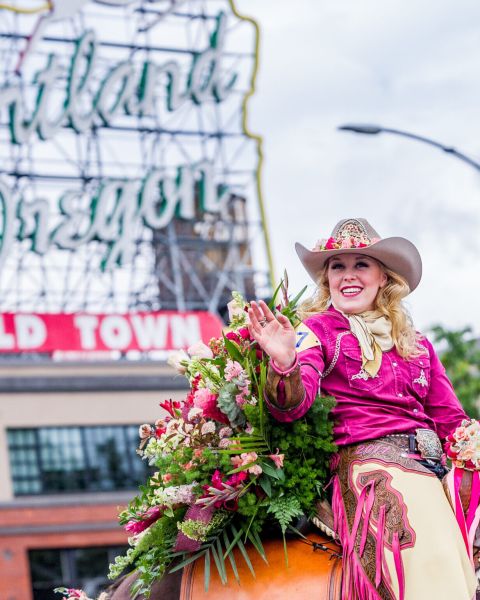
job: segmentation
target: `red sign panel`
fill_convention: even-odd
[[[184,349],[200,340],[207,342],[213,337],[221,335],[222,323],[219,318],[209,312],[186,312],[160,311],[158,312],[118,314],[53,314],[21,313],[0,315],[0,352],[40,352],[73,351],[87,352],[94,351],[147,351]]]

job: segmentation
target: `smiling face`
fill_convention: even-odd
[[[378,261],[368,256],[355,254],[341,254],[332,257],[329,261],[327,271],[328,283],[333,306],[338,310],[347,314],[358,314],[375,308],[375,301],[378,291],[387,283],[387,277]]]

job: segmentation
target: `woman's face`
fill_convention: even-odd
[[[376,296],[380,288],[386,284],[387,277],[377,260],[364,255],[346,254],[334,256],[329,260],[327,271],[329,289],[333,306],[338,310],[347,314],[356,314],[374,309]]]

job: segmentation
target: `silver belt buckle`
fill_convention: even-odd
[[[415,436],[419,453],[426,460],[431,460],[440,461],[443,453],[443,449],[438,435],[433,430],[422,428],[416,429]]]

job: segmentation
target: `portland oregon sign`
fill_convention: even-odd
[[[109,314],[153,313],[162,324],[161,311],[186,315],[190,311],[222,312],[233,288],[251,296],[268,290],[270,264],[259,182],[260,139],[248,133],[247,100],[253,89],[257,65],[258,30],[254,22],[239,15],[232,0],[56,0],[46,5],[39,0],[18,0],[1,4],[0,54],[2,67],[0,82],[0,309],[15,321],[14,315],[42,314],[98,313],[101,324]]]

